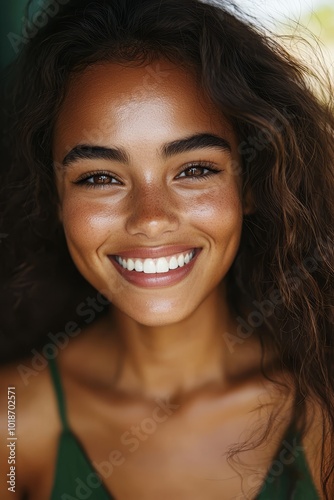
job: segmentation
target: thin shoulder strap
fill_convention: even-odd
[[[58,408],[62,424],[63,430],[69,430],[69,427],[66,414],[66,407],[64,395],[60,376],[56,361],[55,359],[49,359],[49,365],[51,376],[53,383],[55,391],[58,404]]]

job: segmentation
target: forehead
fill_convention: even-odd
[[[68,148],[78,143],[92,142],[103,145],[107,141],[137,141],[142,144],[154,137],[158,141],[173,140],[179,135],[203,131],[221,133],[232,139],[232,129],[217,108],[204,93],[200,87],[193,72],[164,60],[158,60],[149,64],[138,66],[110,63],[96,64],[73,76],[69,81],[66,94],[57,119],[54,131],[54,148]]]

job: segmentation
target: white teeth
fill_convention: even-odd
[[[184,257],[182,253],[181,256],[180,254],[177,260],[178,264],[179,267],[183,267],[184,265]]]
[[[144,273],[149,274],[157,273],[156,272],[156,267],[154,262],[153,259],[145,259],[143,269]]]
[[[140,272],[144,271],[143,270],[143,264],[141,260],[137,259],[135,262],[135,271]]]
[[[131,271],[135,269],[135,264],[133,260],[132,259],[128,259],[127,264],[127,269]]]
[[[172,270],[177,268],[178,266],[178,262],[175,256],[171,257],[171,258],[169,262],[169,269],[171,269]]]
[[[124,269],[126,269],[130,271],[143,272],[146,274],[167,273],[170,270],[174,270],[187,264],[191,261],[195,254],[193,249],[190,253],[177,254],[169,257],[161,257],[157,259],[135,259],[131,258],[127,259],[123,259],[119,256],[115,256],[117,261]]]
[[[159,273],[164,273],[169,271],[169,268],[168,263],[166,258],[162,257],[158,259],[156,265],[156,272]]]

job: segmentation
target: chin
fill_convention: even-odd
[[[167,303],[164,300],[160,303],[156,302],[152,304],[147,303],[129,308],[120,307],[119,304],[114,303],[114,307],[140,325],[151,327],[160,327],[169,326],[181,322],[189,317],[193,311],[189,308],[179,307],[173,303]],[[194,312],[196,308],[195,305],[194,308]]]

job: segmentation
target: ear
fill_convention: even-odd
[[[247,185],[244,190],[243,197],[243,213],[244,215],[248,215],[252,214],[256,212],[256,207],[254,201],[253,194],[251,190],[249,185]]]

